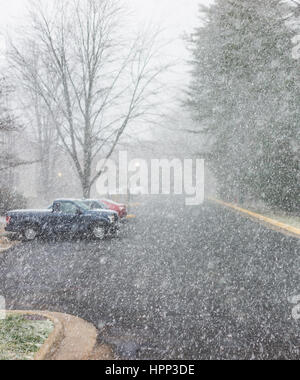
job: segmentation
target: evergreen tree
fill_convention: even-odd
[[[199,133],[205,133],[212,136],[211,150],[208,159],[212,165],[220,186],[220,194],[230,199],[242,199],[246,195],[251,195],[287,209],[295,208],[299,194],[299,165],[293,148],[299,136],[299,107],[297,103],[299,96],[299,85],[298,62],[292,58],[292,41],[293,33],[286,24],[286,9],[279,0],[258,1],[234,0],[217,0],[210,8],[200,9],[205,21],[205,25],[197,29],[191,40],[191,45],[193,54],[192,69],[193,79],[188,92],[188,104],[199,124]]]

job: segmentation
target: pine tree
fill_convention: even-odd
[[[293,33],[288,27],[285,21],[285,10],[279,0],[260,1],[232,0],[217,0],[214,5],[201,11],[206,20],[204,26],[197,29],[191,41],[193,55],[192,68],[193,81],[190,86],[188,104],[199,124],[199,132],[211,135],[213,141],[208,159],[212,165],[219,182],[221,195],[231,198],[243,198],[246,194],[262,198],[267,201],[285,208],[296,207],[299,166],[293,152],[293,145],[299,133],[299,108],[297,102],[299,95],[299,77],[297,63],[292,57],[292,41]],[[285,162],[284,168],[279,164]]]

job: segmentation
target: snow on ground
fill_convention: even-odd
[[[275,210],[261,203],[255,204],[250,203],[248,204],[244,204],[243,207],[245,207],[249,209],[254,212],[261,214],[269,218],[277,220],[279,222],[284,223],[293,227],[300,228],[300,215],[295,214],[291,214],[280,210]]]
[[[0,292],[6,299],[8,309],[49,309],[76,315],[92,323],[102,331],[101,338],[104,344],[111,345],[119,358],[130,359],[299,359],[299,322],[293,318],[294,303],[290,303],[290,299],[300,294],[299,254],[300,240],[284,235],[233,211],[211,203],[199,207],[187,208],[182,201],[167,200],[161,201],[146,201],[131,210],[137,217],[124,225],[118,239],[108,239],[102,242],[76,239],[41,239],[31,243],[20,244],[0,256]]]

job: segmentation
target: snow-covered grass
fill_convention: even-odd
[[[0,218],[0,254],[1,252],[1,251],[5,250],[11,246],[11,242],[9,240],[5,235],[5,229],[4,231],[5,224],[3,223],[2,222]]]
[[[277,209],[275,210],[262,204],[245,204],[241,206],[244,207],[252,211],[270,218],[293,227],[300,228],[300,215],[288,213],[285,212]]]
[[[0,216],[0,253],[7,250],[9,248],[17,243],[17,240],[14,238],[13,240],[12,238],[9,234],[5,232],[4,227],[5,229],[5,218],[1,218]]]
[[[268,213],[266,216],[270,218],[275,219],[280,222],[284,223],[293,227],[300,228],[300,217],[288,215],[276,213]]]
[[[9,316],[5,319],[0,321],[0,360],[33,360],[35,355],[53,330],[53,325],[51,321],[45,320],[30,320],[30,318],[22,316]]]
[[[1,251],[5,250],[9,245],[9,243],[7,239],[4,235],[5,233],[4,229],[4,225],[5,224],[1,223],[1,218],[0,221],[0,254],[1,252]]]
[[[0,218],[0,236],[4,233],[5,221],[5,219],[1,217]]]

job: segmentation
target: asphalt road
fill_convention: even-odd
[[[0,257],[0,294],[6,297],[8,307],[16,309],[46,309],[77,315],[91,322],[102,331],[99,340],[112,345],[120,358],[129,359],[300,359],[300,322],[292,318],[293,305],[288,300],[289,296],[300,295],[300,239],[285,236],[234,212],[213,204],[190,208],[175,200],[163,200],[159,202],[145,202],[134,210],[137,217],[129,222],[118,239],[107,240],[103,242],[75,241],[40,241],[19,245]]]

